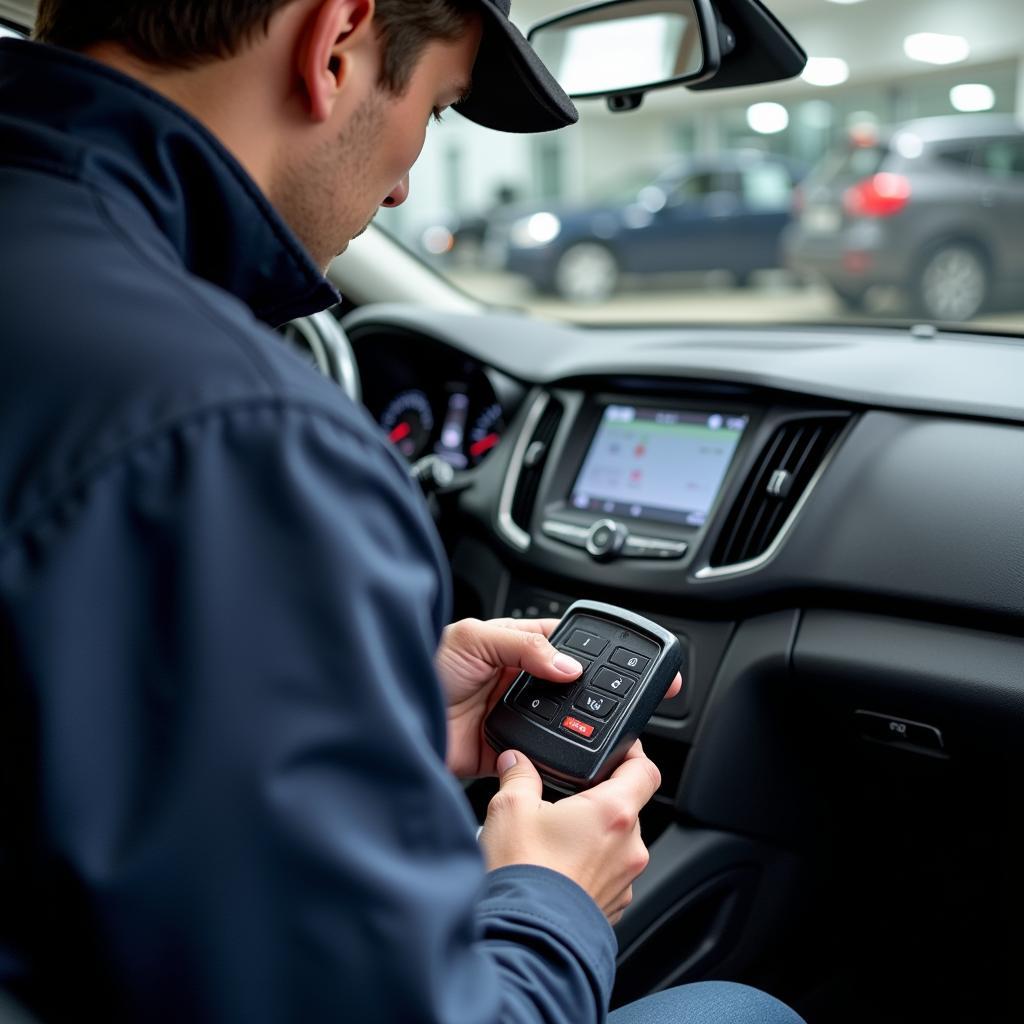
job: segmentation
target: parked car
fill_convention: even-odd
[[[859,309],[872,285],[897,286],[903,290],[914,314],[943,322],[967,321],[998,301],[1004,291],[1024,278],[1024,251],[1019,242],[1024,233],[1024,127],[1011,117],[968,115],[911,121],[875,138],[859,137],[813,172],[798,195],[799,216],[784,237],[788,264],[797,271],[823,276],[846,306]]]
[[[691,271],[728,270],[744,286],[756,270],[781,266],[780,236],[790,220],[792,191],[804,170],[792,161],[754,151],[736,151],[713,157],[683,160],[659,174],[650,174],[630,188],[615,191],[605,202],[517,207],[492,220],[484,243],[488,265],[526,277],[538,291],[555,293],[571,301],[601,301],[612,295],[624,275],[644,275]]]

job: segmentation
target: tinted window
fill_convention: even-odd
[[[988,174],[995,178],[1006,179],[1024,176],[1024,139],[1005,139],[984,143],[979,147],[977,155],[977,165]]]
[[[975,150],[973,146],[958,146],[949,148],[944,148],[936,152],[937,158],[943,162],[956,164],[962,166],[968,166],[973,165],[975,158]]]
[[[678,204],[698,201],[715,194],[726,192],[737,193],[739,188],[737,175],[718,171],[709,171],[692,174],[682,179],[671,189],[670,204]]]

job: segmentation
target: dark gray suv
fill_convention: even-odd
[[[879,137],[855,140],[810,175],[798,198],[798,214],[783,240],[787,264],[802,274],[824,278],[850,309],[858,309],[874,285],[897,286],[904,292],[913,315],[937,321],[965,322],[1024,286],[1024,127],[1012,117],[969,115],[911,121]]]

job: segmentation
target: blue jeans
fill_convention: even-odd
[[[607,1024],[805,1024],[798,1015],[776,999],[755,989],[729,982],[701,982],[663,991],[623,1007],[610,1014]]]

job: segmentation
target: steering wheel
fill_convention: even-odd
[[[345,332],[333,314],[327,310],[291,322],[280,329],[285,341],[293,346],[325,376],[332,380],[356,403],[361,402],[361,385],[358,368],[350,342]]]

